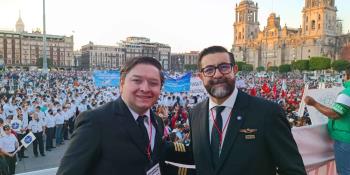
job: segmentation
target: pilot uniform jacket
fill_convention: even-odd
[[[230,175],[234,174],[241,175],[276,175],[276,172],[281,175],[306,175],[304,164],[293,137],[291,131],[290,127],[287,121],[283,110],[277,103],[273,103],[263,99],[251,96],[239,90],[236,99],[226,133],[218,164],[216,169],[213,168],[213,163],[211,155],[209,136],[209,114],[208,109],[209,103],[209,99],[207,99],[197,105],[190,112],[191,138],[194,159],[197,173],[201,175]]]
[[[58,170],[57,175],[122,175],[126,174],[135,175],[144,175],[149,168],[159,162],[162,154],[161,151],[163,146],[162,139],[164,127],[161,119],[151,111],[151,120],[156,129],[155,141],[152,156],[152,165],[147,156],[146,151],[147,145],[145,145],[143,134],[132,115],[127,106],[120,97],[118,99],[93,110],[81,113],[76,119],[74,132],[72,136],[71,142],[62,159]]]

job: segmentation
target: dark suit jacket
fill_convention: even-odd
[[[93,110],[81,113],[77,118],[75,124],[75,130],[72,136],[71,142],[62,160],[57,175],[87,175],[91,174],[106,175],[122,175],[127,174],[138,175],[142,175],[146,174],[146,170],[150,165],[145,151],[147,146],[143,141],[142,133],[128,108],[120,97],[116,100]],[[164,128],[162,120],[151,112],[152,122],[156,129],[155,143],[152,155],[154,164],[159,162],[163,145],[162,140],[163,132]]]
[[[226,133],[220,157],[218,168],[214,170],[211,156],[208,125],[209,117],[208,107],[209,103],[208,99],[195,106],[190,113],[190,118],[193,153],[197,172],[201,175],[230,175],[234,174],[241,175],[276,175],[276,170],[281,175],[306,175],[304,165],[296,144],[292,135],[291,130],[284,113],[281,107],[274,103],[255,97],[250,96],[239,90],[233,109],[232,114]],[[254,129],[258,129],[252,133],[247,133],[247,128]]]

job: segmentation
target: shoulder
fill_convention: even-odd
[[[112,102],[107,103],[94,109],[85,111],[81,113],[78,115],[76,120],[79,122],[80,121],[89,120],[100,121],[108,117],[112,116],[113,113],[115,109],[116,101],[112,101]]]

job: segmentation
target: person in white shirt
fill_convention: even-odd
[[[56,146],[58,146],[62,144],[63,144],[63,140],[62,135],[63,137],[62,133],[64,121],[64,117],[61,112],[61,109],[57,109],[57,114],[55,116],[56,131],[55,135],[56,141]]]
[[[41,107],[40,106],[36,106],[35,109],[35,113],[39,114],[38,115],[39,120],[40,120],[44,121],[45,115],[45,113],[41,111]]]
[[[0,146],[1,152],[5,153],[6,157],[6,160],[9,168],[10,174],[15,174],[15,170],[16,166],[15,165],[16,161],[16,157],[15,154],[13,154],[16,150],[18,148],[19,144],[16,137],[11,133],[11,129],[9,125],[5,125],[4,127],[3,125],[3,129],[5,133],[5,135],[4,136],[0,138]]]
[[[69,111],[68,111],[66,106],[63,106],[63,109],[62,114],[64,118],[64,123],[62,133],[64,141],[65,140],[69,140],[68,135],[68,122],[70,117],[69,115]]]
[[[30,132],[31,130],[36,138],[33,143],[33,152],[35,157],[38,157],[38,146],[39,144],[39,149],[41,156],[45,156],[44,150],[43,137],[43,133],[45,129],[45,126],[42,120],[39,119],[38,113],[35,113],[35,112],[31,114],[32,118],[32,119],[29,123],[28,128]]]
[[[53,140],[55,132],[55,118],[53,114],[53,110],[49,108],[48,113],[45,118],[46,124],[46,131],[45,129],[46,137],[46,151],[51,151],[52,148],[57,148],[53,146]]]
[[[20,140],[25,136],[27,128],[24,127],[23,122],[23,115],[22,113],[18,113],[18,116],[14,119],[11,122],[11,127],[14,132],[16,132],[18,141],[20,144],[21,146]],[[23,154],[25,149],[23,146],[19,152],[18,150],[18,157],[20,162],[22,159],[23,158],[29,158]]]

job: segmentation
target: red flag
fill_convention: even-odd
[[[256,96],[257,94],[255,87],[253,87],[250,91],[250,95],[252,96]]]
[[[273,87],[273,91],[274,99],[278,98],[277,97],[277,88],[275,83]]]
[[[262,87],[263,92],[267,94],[270,93],[270,89],[267,84],[266,82],[265,82]]]
[[[286,97],[286,93],[285,90],[282,89],[282,92],[281,97],[284,98]]]

